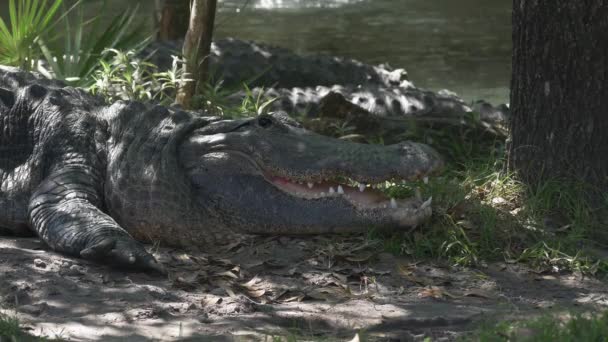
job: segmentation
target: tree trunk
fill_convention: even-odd
[[[511,97],[512,120],[508,164],[527,184],[535,184],[551,178],[585,181],[595,190],[605,194],[608,189],[608,1],[598,0],[513,0],[513,43]]]
[[[188,21],[190,10],[190,0],[156,0],[156,7],[157,12],[156,17],[156,21],[158,29],[157,38],[159,40],[175,40],[182,39],[186,33],[188,28]]]
[[[188,82],[179,89],[176,98],[176,102],[186,108],[190,108],[192,99],[197,89],[207,82],[209,65],[208,60],[212,39],[216,6],[217,0],[193,0],[192,4],[188,31],[187,31],[182,52],[186,60],[185,67],[185,77],[194,79],[194,82]]]

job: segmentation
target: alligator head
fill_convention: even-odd
[[[302,234],[364,231],[370,227],[385,228],[398,228],[416,226],[431,216],[430,201],[413,198],[396,200],[388,197],[370,185],[387,181],[406,181],[420,179],[440,170],[442,163],[436,152],[426,145],[412,142],[404,142],[389,146],[359,144],[331,138],[307,131],[285,115],[279,113],[240,120],[217,121],[194,131],[179,147],[179,160],[196,191],[195,196],[202,206],[212,206],[225,225],[237,231],[262,234]]]

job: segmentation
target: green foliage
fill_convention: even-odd
[[[194,96],[194,107],[200,109],[204,109],[211,115],[215,115],[230,118],[237,118],[257,115],[267,113],[270,105],[277,99],[267,99],[263,97],[263,88],[256,94],[249,88],[253,82],[269,70],[265,69],[259,74],[254,76],[247,80],[243,80],[240,86],[233,86],[229,87],[225,86],[222,78],[217,76],[217,72],[211,72],[211,76],[206,84],[199,85],[198,93]],[[237,95],[241,99],[241,103],[237,105],[234,100]]]
[[[510,341],[533,342],[551,342],[574,341],[604,341],[608,340],[608,311],[598,315],[585,315],[581,314],[567,315],[546,315],[532,320],[512,321],[513,322],[506,321],[491,325],[487,324],[479,329],[472,337],[467,337],[467,340],[482,341]]]
[[[21,330],[19,325],[19,321],[14,317],[3,314],[0,313],[0,340],[2,340],[2,337],[9,338],[15,338],[21,334]]]
[[[593,252],[602,247],[594,237],[604,224],[598,220],[597,208],[591,207],[585,199],[582,185],[564,180],[551,180],[535,188],[530,188],[519,182],[514,175],[503,172],[501,161],[490,158],[485,161],[470,162],[462,165],[451,164],[441,176],[434,178],[427,185],[422,182],[392,185],[385,192],[394,197],[410,197],[418,190],[425,199],[432,196],[434,212],[432,219],[419,230],[406,234],[395,234],[383,237],[390,250],[420,258],[446,258],[459,265],[478,265],[490,261],[524,262],[540,271],[557,272],[574,270],[588,274],[606,274],[608,270],[608,261]]]
[[[64,28],[63,43],[58,45],[48,44],[43,38],[37,41],[40,48],[48,65],[48,69],[42,68],[41,72],[47,76],[65,81],[75,86],[88,87],[95,81],[92,76],[111,58],[110,52],[120,50],[140,51],[149,42],[150,38],[141,40],[137,29],[132,29],[132,24],[138,13],[138,5],[113,19],[110,23],[103,27],[101,21],[101,16],[96,16],[88,20],[84,18],[82,6],[79,6],[75,16],[64,16],[62,20]],[[105,3],[99,12],[104,13]]]
[[[30,69],[35,61],[40,57],[40,51],[34,47],[36,43],[54,24],[54,19],[57,12],[63,1],[59,0],[50,1],[44,0],[9,0],[9,22],[8,24],[0,17],[0,64],[15,66],[26,69]]]
[[[110,57],[109,61],[100,61],[101,69],[95,71],[93,76],[94,82],[89,88],[90,92],[103,96],[110,102],[122,100],[154,101],[161,104],[169,104],[173,101],[176,88],[191,80],[183,78],[183,71],[181,67],[184,62],[177,57],[173,56],[172,68],[162,72],[154,65],[137,58],[135,51],[124,52],[114,49],[103,51]]]
[[[496,160],[502,158],[505,152],[505,146],[504,141],[506,137],[506,133],[500,128],[496,127],[489,127],[479,119],[479,115],[474,113],[465,113],[462,119],[458,118],[459,122],[451,124],[416,122],[413,120],[408,123],[408,130],[396,138],[400,141],[407,140],[421,141],[428,144],[435,148],[448,161],[454,166],[463,165],[473,163],[484,162],[490,159]]]

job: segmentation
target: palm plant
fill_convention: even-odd
[[[62,21],[64,26],[63,46],[57,46],[52,50],[42,38],[37,41],[49,67],[40,70],[45,76],[60,79],[77,86],[89,86],[95,82],[93,74],[102,67],[102,62],[107,62],[110,57],[107,52],[118,50],[133,51],[138,52],[150,41],[150,37],[142,40],[138,34],[140,30],[132,29],[132,24],[138,13],[138,6],[133,8],[114,18],[107,26],[103,27],[99,15],[89,20],[85,20],[81,6],[74,17],[65,16]],[[99,13],[106,13],[102,9]],[[86,35],[86,39],[82,38]]]
[[[39,50],[33,48],[36,42],[52,27],[55,22],[53,20],[59,8],[62,4],[63,0],[54,0],[49,7],[49,1],[45,0],[9,0],[9,23],[7,24],[4,19],[0,18],[0,64],[15,66],[27,69],[31,68],[39,56]]]

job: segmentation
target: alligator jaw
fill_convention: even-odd
[[[285,177],[271,176],[265,176],[266,180],[282,191],[292,196],[304,199],[311,200],[326,198],[331,199],[344,199],[360,210],[365,210],[384,209],[394,211],[404,211],[401,209],[417,209],[424,210],[430,207],[432,199],[423,201],[419,198],[411,199],[398,199],[390,198],[381,192],[375,189],[376,185],[361,183],[355,181],[343,182],[326,180],[321,182],[306,182],[291,180]]]

